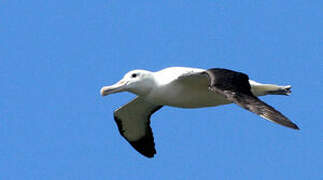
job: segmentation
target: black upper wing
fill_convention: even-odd
[[[210,69],[205,72],[209,77],[209,88],[213,91],[224,96],[224,97],[247,110],[255,113],[266,119],[271,121],[282,125],[288,127],[295,129],[299,129],[297,125],[292,122],[286,117],[278,111],[271,106],[262,101],[258,98],[252,94],[248,76],[246,74],[225,69],[215,68],[214,69]]]

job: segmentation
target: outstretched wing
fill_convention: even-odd
[[[127,104],[118,109],[114,113],[114,118],[117,124],[120,133],[138,152],[147,157],[151,158],[156,154],[155,145],[152,131],[150,125],[150,119],[151,115],[162,107],[162,106],[150,104],[140,97],[136,97],[136,98]]]
[[[293,129],[299,129],[297,125],[292,122],[286,117],[281,113],[252,94],[248,76],[245,74],[226,69],[214,68],[215,69],[210,69],[204,72],[209,76],[209,88],[213,91],[224,96],[225,98],[234,103],[249,111],[253,112],[268,120]]]

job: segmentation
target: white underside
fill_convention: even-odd
[[[203,107],[216,106],[231,103],[222,96],[208,90],[208,86],[207,83],[199,84],[201,83],[193,84],[183,84],[179,85],[174,83],[167,86],[161,86],[157,89],[153,91],[147,96],[146,95],[146,100],[154,104],[166,105],[171,106],[185,108],[198,108]]]
[[[233,103],[223,97],[223,96],[209,90],[208,85],[208,79],[205,77],[192,77],[182,80],[178,78],[184,74],[194,73],[198,73],[206,70],[203,69],[191,68],[185,68],[174,67],[170,68],[167,68],[161,71],[155,72],[155,78],[158,83],[158,87],[152,89],[150,93],[144,97],[148,101],[154,104],[171,106],[185,108],[197,108],[213,106],[216,106]],[[270,84],[263,84],[250,80],[249,81],[252,89],[251,90],[255,96],[262,96],[267,94],[268,90],[273,90],[278,89],[284,87]]]

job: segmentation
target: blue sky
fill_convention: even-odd
[[[239,1],[227,0],[214,1],[208,0],[198,1],[176,0],[132,1],[117,0],[47,1],[25,1],[11,0],[2,2],[0,8],[1,23],[0,74],[1,85],[0,112],[0,179],[9,180],[26,179],[66,180],[75,179],[225,179],[273,179],[314,180],[322,179],[323,157],[322,115],[323,35],[323,2],[318,0],[308,1],[259,1],[253,0]],[[221,67],[244,72],[258,82],[294,85],[292,96],[266,96],[261,99],[274,106],[299,125],[301,131],[294,131],[266,121],[234,105],[199,109],[184,109],[165,107],[152,116],[152,125],[158,154],[151,160],[140,155],[120,136],[112,115],[113,110],[128,102],[134,95],[123,93],[102,98],[99,94],[100,87],[117,82],[127,71],[140,68],[155,71],[170,66],[182,66],[206,68]]]

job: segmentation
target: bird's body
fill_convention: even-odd
[[[152,157],[156,152],[154,147],[154,143],[150,126],[150,116],[164,105],[185,108],[197,108],[224,105],[225,104],[234,103],[269,120],[291,128],[298,129],[298,127],[290,121],[282,114],[256,97],[269,94],[289,95],[291,86],[281,86],[270,84],[262,84],[248,79],[247,75],[237,72],[225,69],[220,69],[216,68],[207,70],[197,68],[175,67],[171,67],[156,72],[152,72],[144,70],[136,70],[128,72],[123,79],[114,85],[103,87],[100,94],[104,95],[124,91],[128,91],[138,95],[135,99],[129,103],[115,111],[114,115],[121,135],[126,138],[133,147],[142,154],[148,157]]]
[[[202,69],[192,68],[172,67],[157,72],[153,74],[156,85],[151,91],[150,93],[143,96],[148,101],[154,104],[165,105],[184,108],[196,108],[205,107],[231,103],[223,97],[209,91],[208,88],[208,82],[206,78],[202,77],[194,77],[197,79],[181,79],[181,76],[185,74],[189,75],[190,74],[198,73],[206,71]]]
[[[155,72],[151,72],[152,80],[149,81],[149,86],[152,86],[151,90],[136,94],[146,99],[147,101],[157,105],[165,105],[184,108],[198,108],[205,107],[222,105],[232,103],[223,96],[213,92],[208,89],[209,84],[208,79],[203,76],[196,76],[196,72],[197,73],[201,73],[207,71],[204,69],[197,68],[175,67],[171,67]],[[269,90],[280,88],[285,88],[288,86],[279,86],[275,85],[267,84],[256,83],[255,81],[249,80],[251,86],[251,90],[255,96],[261,96],[267,94]],[[190,75],[195,75],[195,76],[190,77]]]

